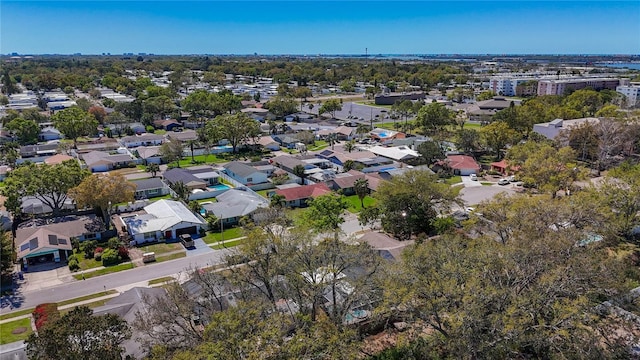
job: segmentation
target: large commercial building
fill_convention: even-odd
[[[596,90],[601,90],[606,89],[615,90],[621,83],[621,79],[609,78],[585,78],[581,79],[573,79],[551,80],[541,80],[538,82],[537,95],[563,95],[568,91],[581,90],[579,89],[590,88]]]
[[[489,82],[489,90],[493,91],[496,94],[502,96],[525,96],[534,95],[537,89],[536,89],[526,84],[537,84],[538,79],[529,77],[531,78],[492,78]]]

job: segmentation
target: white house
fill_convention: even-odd
[[[53,127],[49,126],[50,127],[46,127],[41,130],[38,136],[39,141],[48,141],[62,139],[62,135],[60,131]]]
[[[225,170],[226,174],[244,185],[259,184],[268,182],[268,175],[260,171],[253,167],[246,164],[239,162],[235,161],[224,165]]]
[[[164,142],[164,137],[160,135],[145,133],[141,135],[137,135],[129,136],[124,137],[120,140],[123,146],[130,148],[142,146],[149,146],[160,145]]]
[[[574,127],[579,126],[586,123],[590,123],[593,125],[598,124],[600,120],[597,118],[581,118],[579,119],[564,120],[562,119],[556,119],[552,121],[544,123],[534,124],[533,128],[533,132],[539,133],[547,138],[552,140],[556,138],[563,130],[569,130]]]
[[[131,244],[133,245],[156,241],[162,238],[167,239],[173,239],[182,234],[197,234],[204,225],[204,222],[190,211],[183,203],[176,201],[162,199],[144,207],[145,213],[131,216],[121,216],[121,220],[126,225],[127,231],[131,237]]]

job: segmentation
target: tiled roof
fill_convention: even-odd
[[[317,183],[319,184],[308,185],[285,189],[280,189],[275,191],[276,194],[284,196],[286,201],[293,201],[295,200],[311,198],[331,193],[331,190],[323,183]]]
[[[446,157],[448,162],[449,162],[449,166],[453,169],[475,169],[479,171],[480,167],[476,161],[472,157],[465,155],[450,155]]]

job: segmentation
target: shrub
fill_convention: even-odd
[[[102,262],[104,266],[108,266],[117,264],[120,262],[120,258],[117,251],[113,249],[107,249],[103,252],[102,257]]]
[[[94,251],[97,247],[97,241],[93,240],[89,240],[82,242],[80,245],[80,250],[85,254],[85,258],[92,258],[94,253]]]
[[[103,252],[95,252],[94,255],[94,260],[99,261],[101,261]]]
[[[151,125],[147,125],[145,128],[146,132],[149,133],[153,133],[155,132],[155,128]]]
[[[37,330],[41,329],[45,324],[49,322],[53,322],[59,318],[58,307],[56,303],[45,303],[36,306],[32,314],[34,318],[35,325]]]
[[[121,246],[121,242],[120,241],[117,237],[113,237],[113,238],[108,239],[107,243],[109,248],[114,249],[114,250],[119,248]]]
[[[68,266],[71,271],[76,271],[80,269],[80,267],[78,261],[75,259],[70,259],[68,263]]]
[[[77,255],[75,254],[71,255],[70,255],[67,260],[69,261],[67,262],[70,262],[74,260],[77,262],[78,260]]]
[[[104,252],[104,249],[101,247],[97,247],[94,251],[94,255],[98,253],[100,253]]]
[[[118,256],[123,260],[128,260],[129,258],[129,249],[124,246],[120,246],[118,249]]]

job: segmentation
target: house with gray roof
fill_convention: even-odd
[[[198,137],[196,131],[188,129],[180,132],[167,132],[166,137],[171,141],[179,141],[183,142],[191,140],[197,140]]]
[[[266,199],[252,191],[248,191],[243,189],[230,189],[225,192],[216,198],[217,202],[211,203],[205,203],[202,205],[204,210],[208,213],[214,214],[219,219],[226,225],[236,225],[240,219],[245,216],[251,216],[257,209],[269,207],[269,203]]]
[[[92,151],[81,156],[87,167],[92,172],[104,172],[119,168],[128,167],[135,163],[139,162],[128,154],[124,154],[120,153],[112,154],[100,151]]]
[[[143,133],[145,134],[137,135],[127,136],[120,139],[121,144],[128,148],[132,148],[142,146],[148,146],[161,145],[164,141],[164,136],[160,135],[153,134],[147,133]]]
[[[249,185],[267,183],[268,181],[268,175],[264,173],[253,167],[241,162],[233,161],[223,166],[227,175],[244,185]]]
[[[143,162],[145,164],[151,164],[153,163],[158,165],[162,163],[162,157],[159,152],[160,146],[142,146],[135,149],[134,152]]]
[[[151,179],[132,180],[131,183],[136,184],[135,199],[145,199],[163,196],[169,194],[169,188],[167,184],[163,182],[161,178],[149,178]]]
[[[144,213],[128,216],[124,215],[119,218],[125,226],[127,231],[131,238],[131,245],[142,244],[146,242],[153,242],[162,239],[174,239],[183,234],[198,234],[200,230],[205,224],[203,220],[188,209],[182,202],[164,199],[152,203],[144,207]]]

